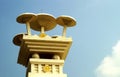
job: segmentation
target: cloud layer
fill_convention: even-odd
[[[102,61],[101,63],[96,70],[97,77],[120,77],[120,41],[117,42],[117,43],[113,48],[112,54],[111,55],[107,55]]]

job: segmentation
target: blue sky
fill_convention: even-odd
[[[17,58],[19,51],[19,47],[13,45],[12,40],[15,35],[19,33],[23,33],[26,32],[24,24],[20,24],[16,22],[16,17],[22,13],[28,12],[35,13],[48,13],[54,15],[55,17],[59,17],[61,15],[67,15],[71,16],[75,18],[78,24],[74,27],[68,28],[67,32],[67,36],[72,36],[73,38],[73,43],[66,60],[64,68],[64,72],[68,74],[68,77],[120,77],[120,62],[119,64],[120,56],[120,41],[119,43],[120,37],[120,0],[8,0],[1,0],[0,3],[0,10],[1,8],[0,15],[0,32],[1,36],[0,45],[0,53],[1,51],[0,58],[0,76],[3,77],[25,77],[25,73],[26,69],[22,66],[16,63],[17,62]],[[51,35],[55,34],[61,35],[62,27],[58,26],[53,30],[51,31],[46,32]],[[114,72],[109,71],[114,69]],[[32,33],[38,33],[36,32],[32,31],[34,32]]]

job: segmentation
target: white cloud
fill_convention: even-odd
[[[97,77],[120,77],[120,41],[118,41],[118,42],[113,48],[112,54],[107,56],[103,59],[101,64],[97,67],[96,72]]]

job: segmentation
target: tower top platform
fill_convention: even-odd
[[[54,37],[47,36],[43,38],[41,38],[37,35],[33,35],[31,36],[24,34],[19,34],[15,36],[13,40],[14,44],[15,44],[21,47],[20,50],[18,58],[18,63],[23,64],[21,65],[27,66],[28,60],[30,58],[31,58],[33,53],[38,53],[40,56],[40,58],[47,59],[53,59],[53,55],[59,55],[60,57],[60,59],[65,60],[65,59],[67,55],[72,42],[72,38],[64,38],[60,36],[55,36],[57,37],[53,36]]]

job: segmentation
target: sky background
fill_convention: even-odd
[[[0,0],[0,35],[1,33],[0,40],[0,71],[0,77],[25,77],[26,69],[26,68],[21,65],[17,64],[17,59],[19,51],[19,47],[14,45],[12,42],[14,36],[17,34],[26,32],[26,28],[24,24],[20,24],[16,22],[16,20],[17,16],[23,13],[29,12],[34,13],[48,13],[53,15],[57,18],[61,15],[67,15],[71,16],[75,18],[77,22],[77,26],[73,27],[67,29],[67,37],[72,36],[73,40],[73,43],[66,60],[65,63],[64,68],[64,72],[68,74],[68,77],[120,77],[120,25],[120,0]],[[47,34],[52,35],[61,35],[62,31],[62,27],[58,25],[55,29],[52,30],[47,32]],[[32,31],[33,35],[34,33],[39,34],[39,32]]]

